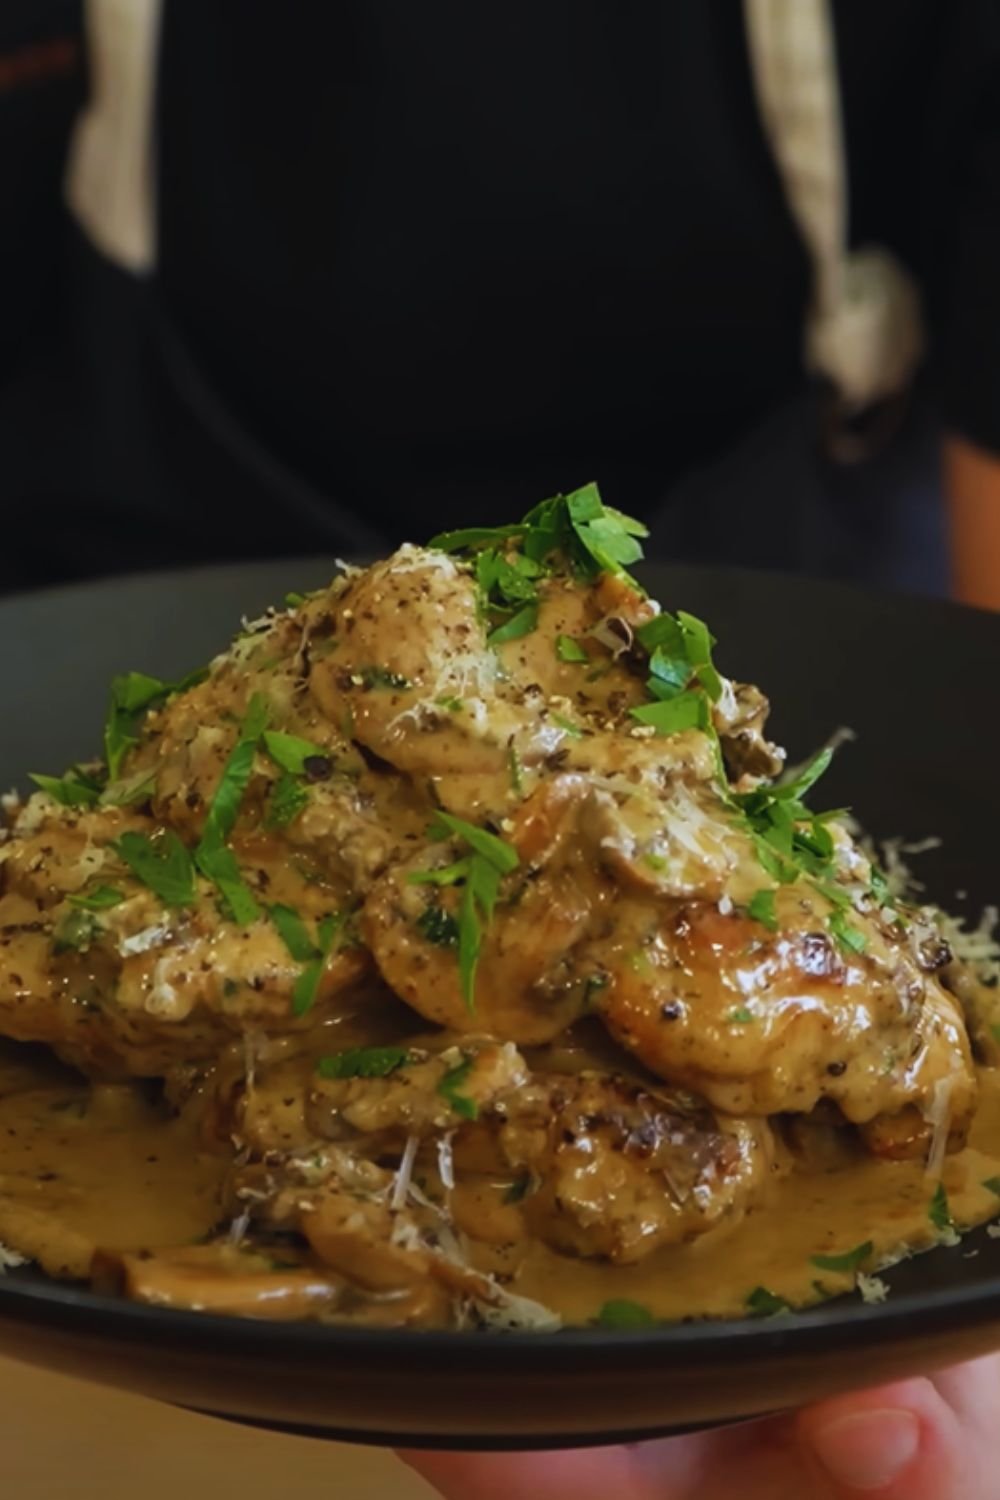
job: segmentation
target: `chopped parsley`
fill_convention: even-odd
[[[264,749],[270,758],[284,771],[294,776],[302,776],[307,774],[307,762],[314,759],[328,759],[327,755],[323,748],[306,739],[287,733],[263,729],[262,737]]]
[[[204,681],[208,674],[204,668],[176,682],[169,682],[138,672],[131,672],[115,677],[111,685],[109,706],[104,735],[105,756],[109,778],[113,781],[118,779],[124,757],[138,742],[137,731],[145,714],[175,696]]]
[[[59,804],[66,807],[94,808],[101,798],[101,783],[76,767],[72,767],[62,778],[32,772],[30,779],[43,791]]]
[[[598,1312],[595,1322],[602,1327],[618,1329],[635,1329],[653,1326],[656,1320],[648,1308],[634,1301],[627,1299],[614,1299],[604,1303]]]
[[[745,1305],[749,1313],[754,1317],[772,1316],[791,1311],[791,1307],[787,1300],[762,1286],[758,1286],[746,1298]]]
[[[491,631],[487,638],[488,644],[494,647],[513,640],[521,638],[533,632],[537,625],[539,607],[536,602],[525,605],[504,622]]]
[[[641,725],[652,726],[658,735],[669,736],[690,729],[709,730],[711,721],[708,701],[704,694],[694,691],[685,691],[668,699],[630,709],[631,716]]]
[[[727,1021],[732,1024],[747,1024],[752,1023],[755,1019],[754,1013],[746,1005],[732,1008],[728,1013]]]
[[[943,1182],[939,1182],[928,1208],[928,1217],[933,1226],[942,1233],[954,1230],[955,1226],[947,1193]]]
[[[251,776],[254,758],[268,718],[268,706],[262,695],[254,693],[242,722],[236,744],[226,762],[207,815],[195,857],[198,869],[220,892],[227,915],[238,925],[247,926],[260,916],[260,908],[242,875],[235,855],[227,843],[238,818],[243,798]]]
[[[649,534],[644,525],[603,504],[596,484],[591,483],[569,494],[553,496],[532,509],[519,524],[494,528],[466,528],[433,537],[428,546],[473,560],[481,613],[488,628],[490,645],[499,645],[532,632],[537,624],[540,582],[562,564],[582,581],[593,581],[605,571],[628,577],[625,570],[643,556],[639,538]],[[566,660],[586,660],[585,655],[562,658]]]
[[[459,939],[459,930],[458,923],[453,915],[434,901],[418,917],[415,925],[427,941],[434,945],[442,947],[457,947]]]
[[[465,1058],[443,1076],[437,1087],[437,1092],[448,1104],[455,1113],[464,1119],[472,1121],[478,1119],[479,1109],[477,1101],[460,1091],[471,1073],[475,1059]]]
[[[379,1047],[359,1047],[348,1049],[340,1053],[318,1059],[316,1070],[325,1079],[380,1078],[388,1076],[406,1063],[409,1056],[408,1049],[391,1046]]]
[[[993,1194],[1000,1197],[1000,1177],[996,1176],[984,1180],[982,1185]]]
[[[314,955],[297,979],[292,993],[292,1012],[297,1018],[309,1012],[315,1002],[327,963],[334,950],[346,924],[346,916],[340,912],[323,917],[317,925],[318,944],[314,950]]]
[[[121,891],[106,885],[99,885],[87,893],[71,893],[67,898],[69,904],[84,911],[93,912],[99,912],[112,909],[122,903],[126,898]]]
[[[560,661],[569,664],[589,663],[589,657],[587,652],[581,644],[572,636],[561,634],[556,638],[556,655]]]
[[[872,1241],[867,1241],[842,1254],[832,1255],[820,1254],[810,1257],[810,1264],[818,1269],[835,1273],[856,1274],[873,1253],[874,1245]]]
[[[196,898],[195,869],[190,852],[172,830],[163,830],[152,837],[132,830],[123,833],[111,846],[140,882],[152,890],[167,907],[181,907],[193,904]]]
[[[842,910],[836,909],[830,914],[828,921],[829,930],[839,945],[844,951],[857,955],[866,951],[867,945],[867,939],[864,933],[848,921]]]
[[[100,802],[102,806],[128,806],[146,801],[154,794],[156,786],[156,772],[149,767],[128,776],[108,783],[101,793]]]
[[[773,889],[761,889],[754,894],[748,906],[748,912],[751,918],[765,926],[770,931],[775,933],[778,929],[778,921],[775,907],[776,893]]]
[[[468,845],[471,853],[450,865],[432,870],[412,872],[408,879],[412,884],[462,885],[457,925],[458,966],[463,995],[468,1009],[474,1010],[476,976],[484,929],[491,922],[498,897],[501,877],[517,868],[519,861],[516,851],[502,839],[488,831],[440,810],[430,828],[431,837],[439,841],[451,837],[459,838]]]
[[[549,716],[552,722],[572,738],[578,739],[584,737],[584,732],[583,728],[563,715],[552,712]]]
[[[265,827],[272,830],[286,827],[298,818],[310,802],[310,793],[293,774],[284,771],[274,784],[269,795],[265,816]]]
[[[57,954],[73,951],[83,951],[88,948],[100,929],[93,915],[85,910],[73,910],[65,915],[58,921],[53,930],[53,951]]]
[[[317,948],[302,918],[295,909],[283,904],[273,904],[268,909],[268,914],[293,960],[304,965],[317,957]]]

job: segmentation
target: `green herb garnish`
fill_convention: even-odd
[[[101,787],[100,783],[73,767],[61,778],[32,772],[30,779],[43,791],[62,806],[70,807],[93,808],[98,804],[101,794]]]
[[[317,925],[318,945],[314,957],[304,969],[295,984],[292,996],[292,1013],[299,1018],[310,1010],[315,1001],[327,963],[337,944],[346,923],[346,914],[331,914],[321,919]]]
[[[321,747],[310,741],[294,735],[265,729],[262,736],[264,748],[271,759],[284,771],[295,776],[306,775],[306,762],[315,759],[328,759],[328,753]]]
[[[457,947],[459,939],[459,926],[454,916],[436,903],[431,903],[417,919],[415,925],[427,941],[437,946],[446,947]]]
[[[283,904],[273,904],[268,909],[268,914],[293,960],[298,963],[309,963],[317,957],[318,950],[302,918],[295,909]]]
[[[762,1286],[758,1286],[747,1296],[745,1304],[747,1309],[752,1315],[757,1317],[772,1316],[791,1311],[791,1307],[787,1300]]]
[[[474,1061],[472,1058],[466,1058],[446,1073],[437,1086],[437,1092],[449,1105],[453,1111],[461,1117],[471,1121],[477,1119],[479,1114],[479,1104],[470,1097],[459,1092],[471,1073]]]
[[[193,904],[196,898],[195,869],[191,854],[173,830],[165,830],[152,837],[133,831],[125,831],[111,846],[140,882],[148,887],[169,907],[181,907]]]
[[[821,1254],[810,1257],[810,1264],[818,1269],[835,1273],[854,1274],[858,1272],[874,1252],[874,1243],[867,1241],[846,1252],[836,1255]]]
[[[154,794],[156,787],[156,772],[150,768],[146,768],[131,775],[108,783],[101,793],[100,802],[102,806],[127,806],[146,801]]]
[[[85,910],[74,910],[64,915],[53,928],[53,951],[57,954],[73,951],[83,951],[88,948],[100,929],[93,915]]]
[[[202,669],[176,682],[168,682],[136,671],[114,677],[111,686],[110,701],[104,736],[105,755],[110,781],[118,779],[124,757],[138,742],[137,731],[144,715],[155,707],[159,707],[170,698],[184,692],[205,680],[208,675],[207,669]]]
[[[241,725],[237,741],[226,762],[206,818],[200,842],[195,852],[195,862],[200,872],[215,885],[221,895],[228,915],[238,925],[247,926],[260,916],[260,908],[242,875],[235,855],[227,843],[238,818],[243,798],[251,776],[254,758],[268,718],[268,706],[261,694],[254,694]]]
[[[862,931],[849,922],[841,910],[835,909],[831,914],[828,920],[828,925],[831,933],[843,950],[856,955],[865,952],[867,945],[867,937]]]
[[[644,1306],[628,1299],[615,1299],[604,1303],[597,1315],[595,1321],[599,1326],[617,1329],[638,1329],[652,1326],[656,1321],[652,1313]]]
[[[566,717],[557,713],[550,712],[549,716],[552,722],[572,738],[579,739],[584,737],[584,731],[582,727]]]
[[[984,1180],[982,1185],[995,1195],[1000,1197],[1000,1176],[995,1176],[988,1179]]]
[[[581,644],[574,638],[564,634],[559,634],[556,641],[556,653],[559,660],[568,664],[589,663],[589,658],[588,654]]]
[[[82,910],[90,912],[98,912],[112,909],[122,903],[126,898],[122,892],[107,885],[99,885],[87,893],[71,893],[67,898],[69,904]]]
[[[638,706],[630,710],[631,716],[641,724],[653,727],[658,735],[667,736],[691,729],[707,731],[710,725],[710,712],[707,698],[700,692],[686,691],[666,700]]]
[[[386,1077],[408,1062],[408,1049],[390,1046],[380,1047],[359,1047],[348,1049],[341,1053],[319,1059],[316,1070],[325,1079],[377,1078]]]
[[[944,1233],[954,1229],[954,1222],[947,1193],[943,1182],[939,1182],[928,1208],[928,1217],[935,1228]]]
[[[727,1021],[732,1024],[747,1024],[752,1023],[755,1019],[754,1013],[746,1005],[732,1008],[727,1015]]]
[[[519,755],[515,747],[511,745],[508,752],[508,762],[512,788],[518,795],[522,794],[524,789],[523,770]]]
[[[525,636],[533,632],[537,626],[538,614],[538,604],[532,603],[524,606],[508,620],[491,631],[487,638],[488,644],[494,647]]]
[[[778,928],[778,921],[775,907],[776,893],[773,889],[764,889],[756,891],[748,906],[748,912],[751,918],[760,923],[772,932],[776,932]]]
[[[495,834],[439,810],[430,830],[431,837],[438,840],[453,837],[463,840],[472,851],[468,856],[448,866],[434,870],[414,872],[408,877],[411,883],[463,885],[458,917],[458,962],[461,985],[466,1004],[470,1010],[474,1009],[475,981],[484,928],[491,923],[498,895],[500,878],[517,868],[519,861],[516,851]]]
[[[298,780],[295,776],[286,771],[281,774],[273,786],[269,795],[265,817],[265,827],[272,830],[288,826],[304,811],[310,800],[310,793]]]

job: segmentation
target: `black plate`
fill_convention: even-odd
[[[230,1320],[116,1302],[21,1271],[0,1280],[0,1349],[30,1361],[237,1419],[365,1441],[467,1447],[548,1445],[632,1439],[774,1410],[860,1385],[917,1373],[1000,1346],[1000,1245],[980,1232],[955,1250],[936,1251],[890,1273],[893,1296],[871,1308],[849,1299],[778,1321],[691,1324],[633,1333],[580,1330],[541,1336],[486,1336],[354,1330]],[[645,579],[663,602],[706,616],[720,640],[717,657],[727,673],[761,683],[775,703],[774,729],[797,759],[845,723],[859,733],[824,783],[824,797],[852,804],[875,834],[940,835],[945,846],[922,866],[936,895],[947,903],[962,889],[972,910],[1000,895],[994,846],[1000,827],[1000,781],[995,766],[1000,727],[994,683],[1000,660],[1000,619],[941,603],[870,596],[836,585],[733,572],[651,567]],[[98,746],[108,678],[132,667],[174,677],[200,663],[229,637],[243,613],[253,614],[286,591],[324,583],[333,566],[313,559],[129,579],[0,602],[0,679],[3,683],[0,786],[21,782],[26,769],[58,770]]]

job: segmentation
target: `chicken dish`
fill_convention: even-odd
[[[603,504],[594,485],[541,503],[518,524],[450,533],[362,569],[344,566],[330,587],[268,611],[207,667],[176,683],[132,672],[113,682],[102,756],[6,799],[0,874],[0,1256],[153,1303],[253,1316],[425,1327],[548,1328],[591,1321],[625,1327],[676,1317],[776,1313],[852,1289],[883,1296],[879,1268],[1000,1213],[1000,1105],[991,1070],[1000,1055],[998,992],[953,952],[932,910],[903,899],[840,813],[812,810],[830,750],[795,770],[767,736],[768,703],[757,687],[727,679],[701,619],[654,604],[631,574],[644,528]]]

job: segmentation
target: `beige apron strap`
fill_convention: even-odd
[[[804,342],[807,367],[832,383],[847,418],[907,390],[923,355],[924,338],[919,291],[903,265],[883,246],[848,249],[848,185],[834,29],[829,0],[743,0],[748,44],[761,118],[792,210],[814,264],[814,291]]]
[[[154,269],[156,241],[153,147],[156,63],[162,0],[85,0],[85,17],[92,92],[77,124],[70,148],[67,170],[66,193],[69,206],[97,248],[123,268],[138,274]]]

